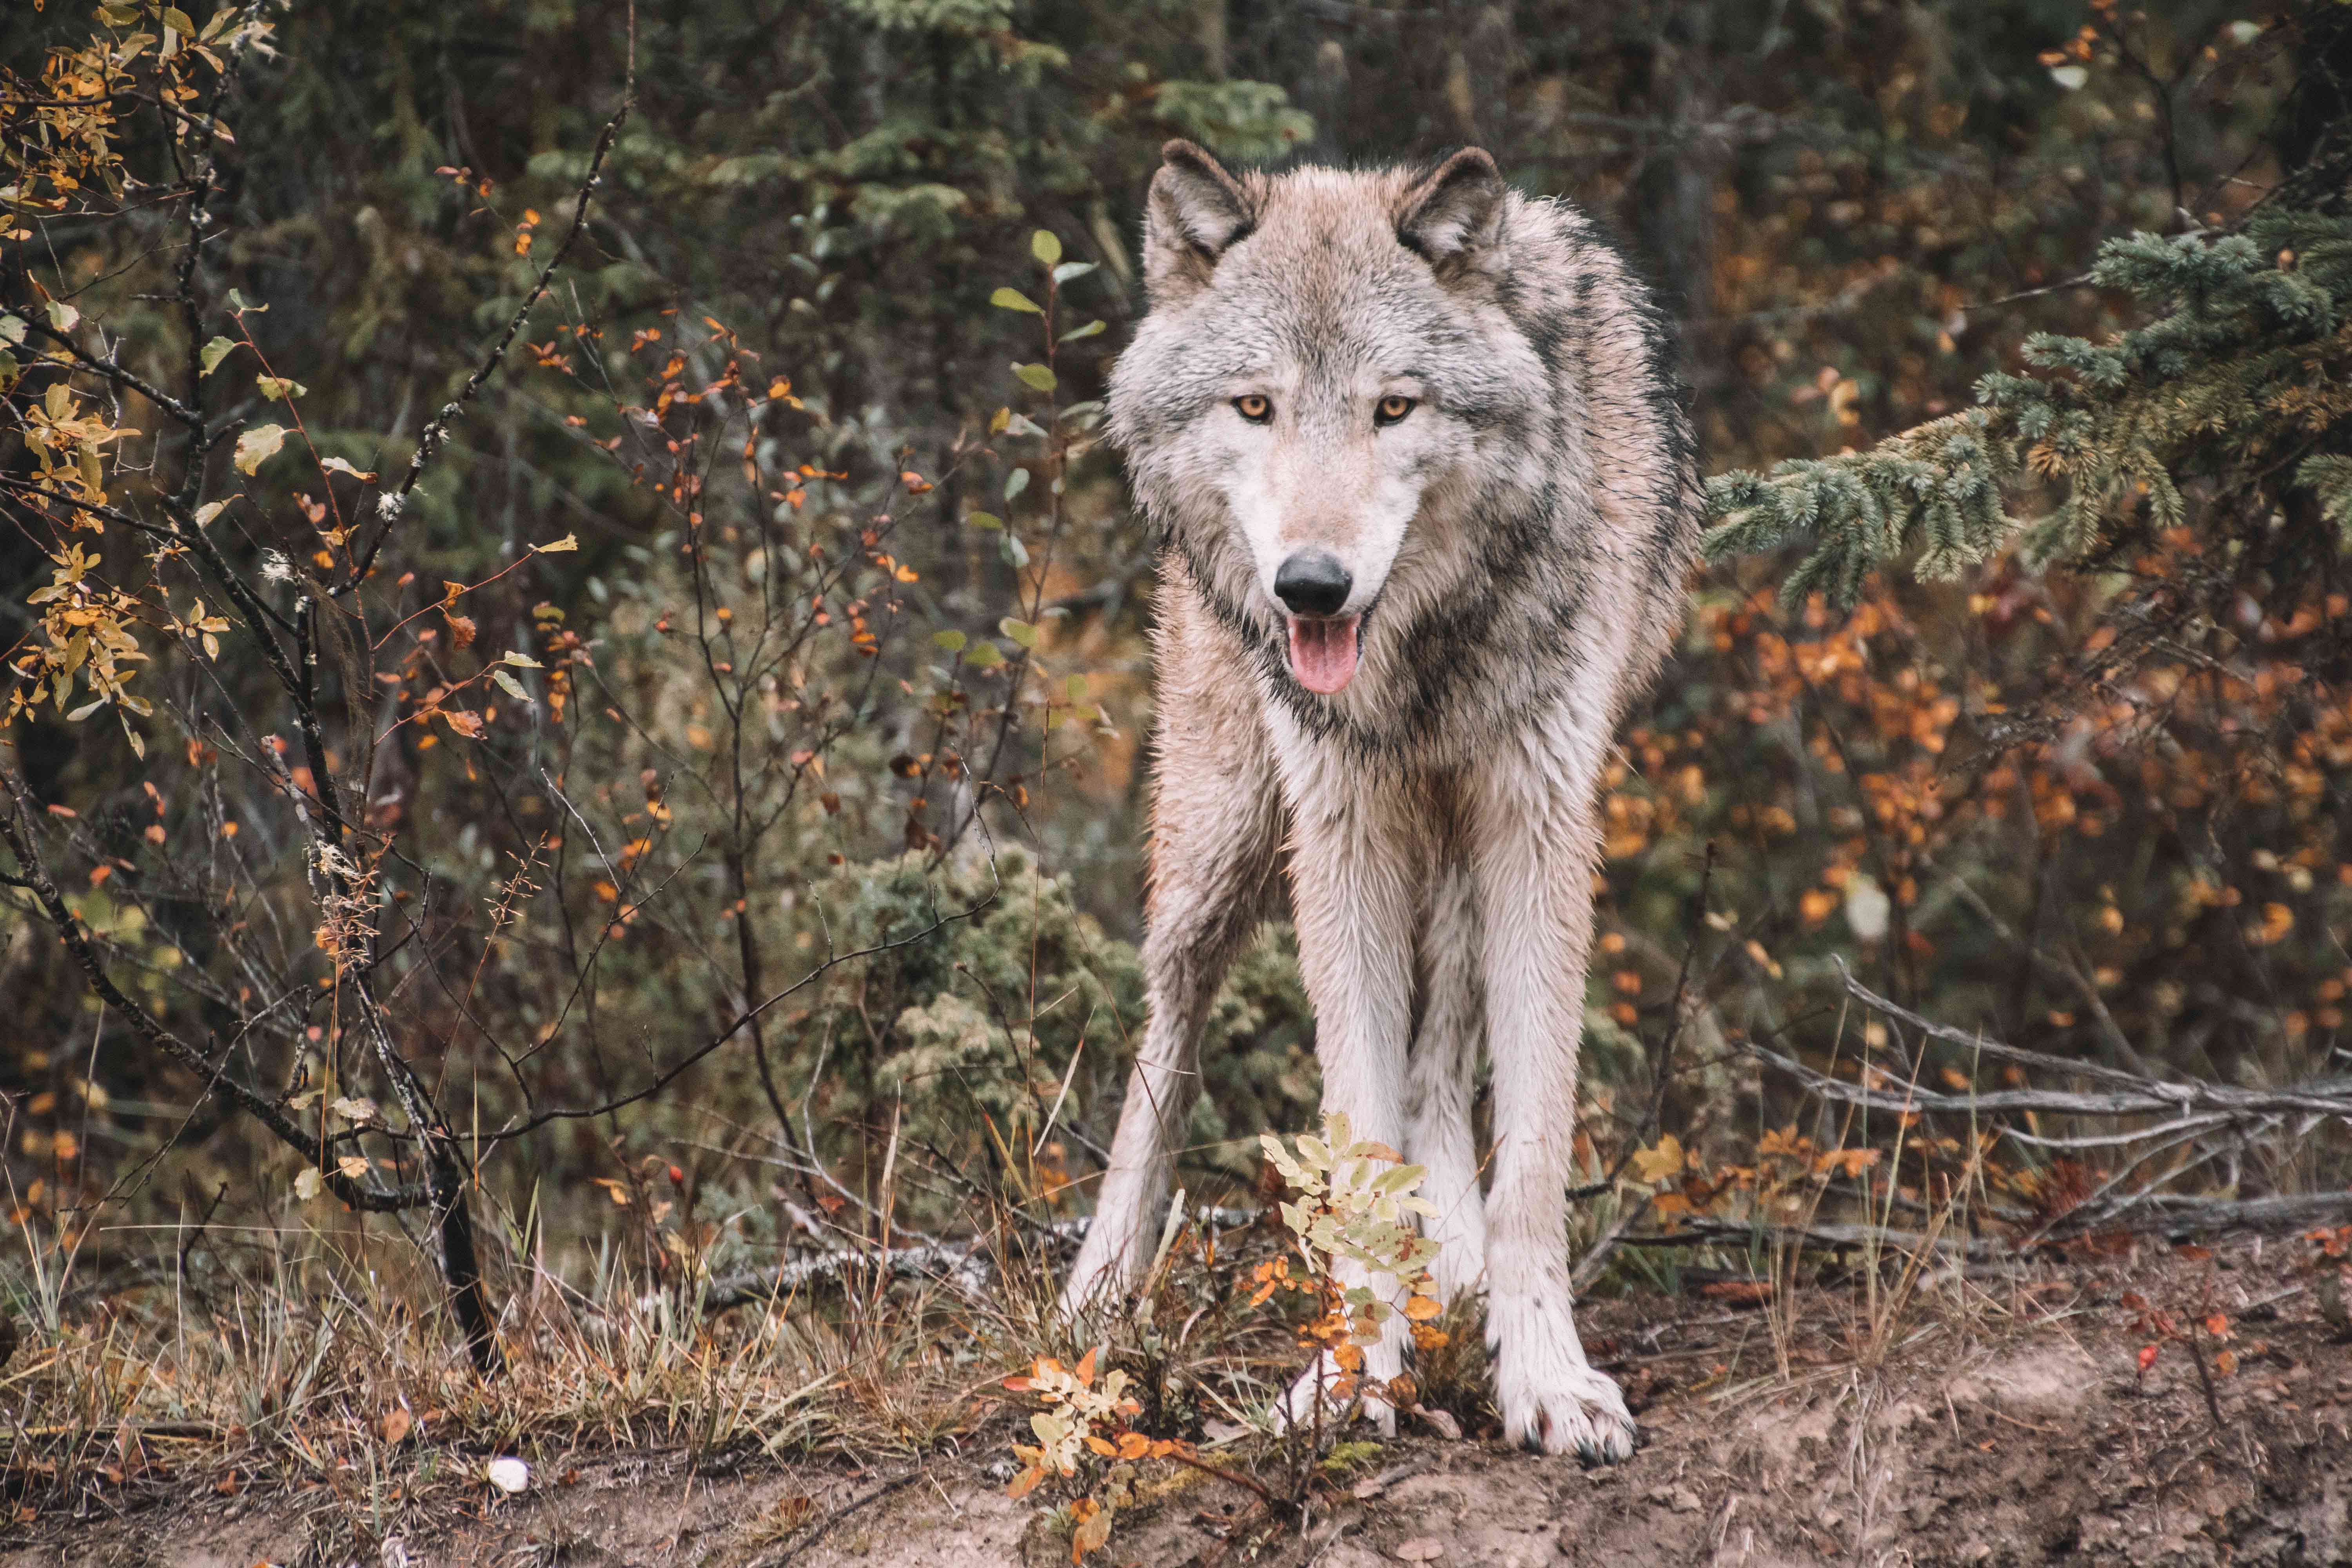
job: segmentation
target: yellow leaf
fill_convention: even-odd
[[[1677,1138],[1671,1133],[1663,1136],[1655,1146],[1637,1151],[1632,1157],[1639,1180],[1648,1184],[1659,1183],[1683,1172],[1686,1163],[1686,1155]]]
[[[282,446],[288,432],[280,426],[270,424],[249,428],[239,436],[234,453],[234,464],[239,471],[248,476],[254,475],[262,462],[277,453]]]

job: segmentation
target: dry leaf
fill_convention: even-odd
[[[1444,1544],[1433,1537],[1418,1537],[1399,1543],[1392,1551],[1392,1555],[1402,1561],[1409,1563],[1425,1563],[1440,1561],[1444,1557]]]

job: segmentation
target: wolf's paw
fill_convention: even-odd
[[[1373,1423],[1383,1437],[1391,1438],[1396,1435],[1397,1413],[1391,1405],[1365,1392],[1360,1400],[1337,1398],[1333,1392],[1346,1375],[1328,1352],[1319,1355],[1274,1403],[1270,1413],[1277,1432],[1314,1428],[1318,1425],[1318,1404],[1321,1406],[1319,1424],[1326,1431],[1335,1430],[1348,1420],[1349,1405],[1358,1405],[1359,1418]]]
[[[1056,1309],[1063,1321],[1074,1325],[1098,1324],[1119,1315],[1143,1266],[1135,1239],[1137,1227],[1132,1218],[1107,1210],[1098,1214],[1064,1285]]]
[[[1636,1426],[1614,1381],[1587,1366],[1559,1363],[1538,1374],[1508,1353],[1496,1372],[1497,1395],[1507,1440],[1541,1453],[1574,1454],[1588,1464],[1617,1463],[1631,1458],[1634,1450]]]

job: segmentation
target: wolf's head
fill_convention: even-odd
[[[1510,195],[1486,153],[1465,150],[1433,169],[1233,175],[1191,142],[1171,142],[1149,193],[1145,247],[1151,310],[1111,379],[1111,422],[1150,517],[1178,543],[1202,591],[1258,638],[1286,640],[1289,673],[1308,690],[1337,694],[1357,675],[1366,618],[1389,596],[1441,593],[1478,487],[1467,478],[1483,441],[1528,427],[1547,383],[1524,338],[1498,326]]]

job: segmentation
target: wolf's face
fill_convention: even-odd
[[[1357,675],[1367,619],[1411,577],[1443,578],[1469,487],[1462,481],[1484,434],[1530,416],[1527,389],[1541,387],[1522,339],[1488,330],[1492,262],[1505,189],[1485,153],[1462,153],[1426,178],[1315,170],[1238,182],[1189,144],[1172,142],[1150,195],[1146,253],[1153,309],[1112,378],[1112,423],[1153,520],[1172,533],[1202,585],[1266,637],[1282,639],[1289,673],[1309,691],[1337,694]]]

